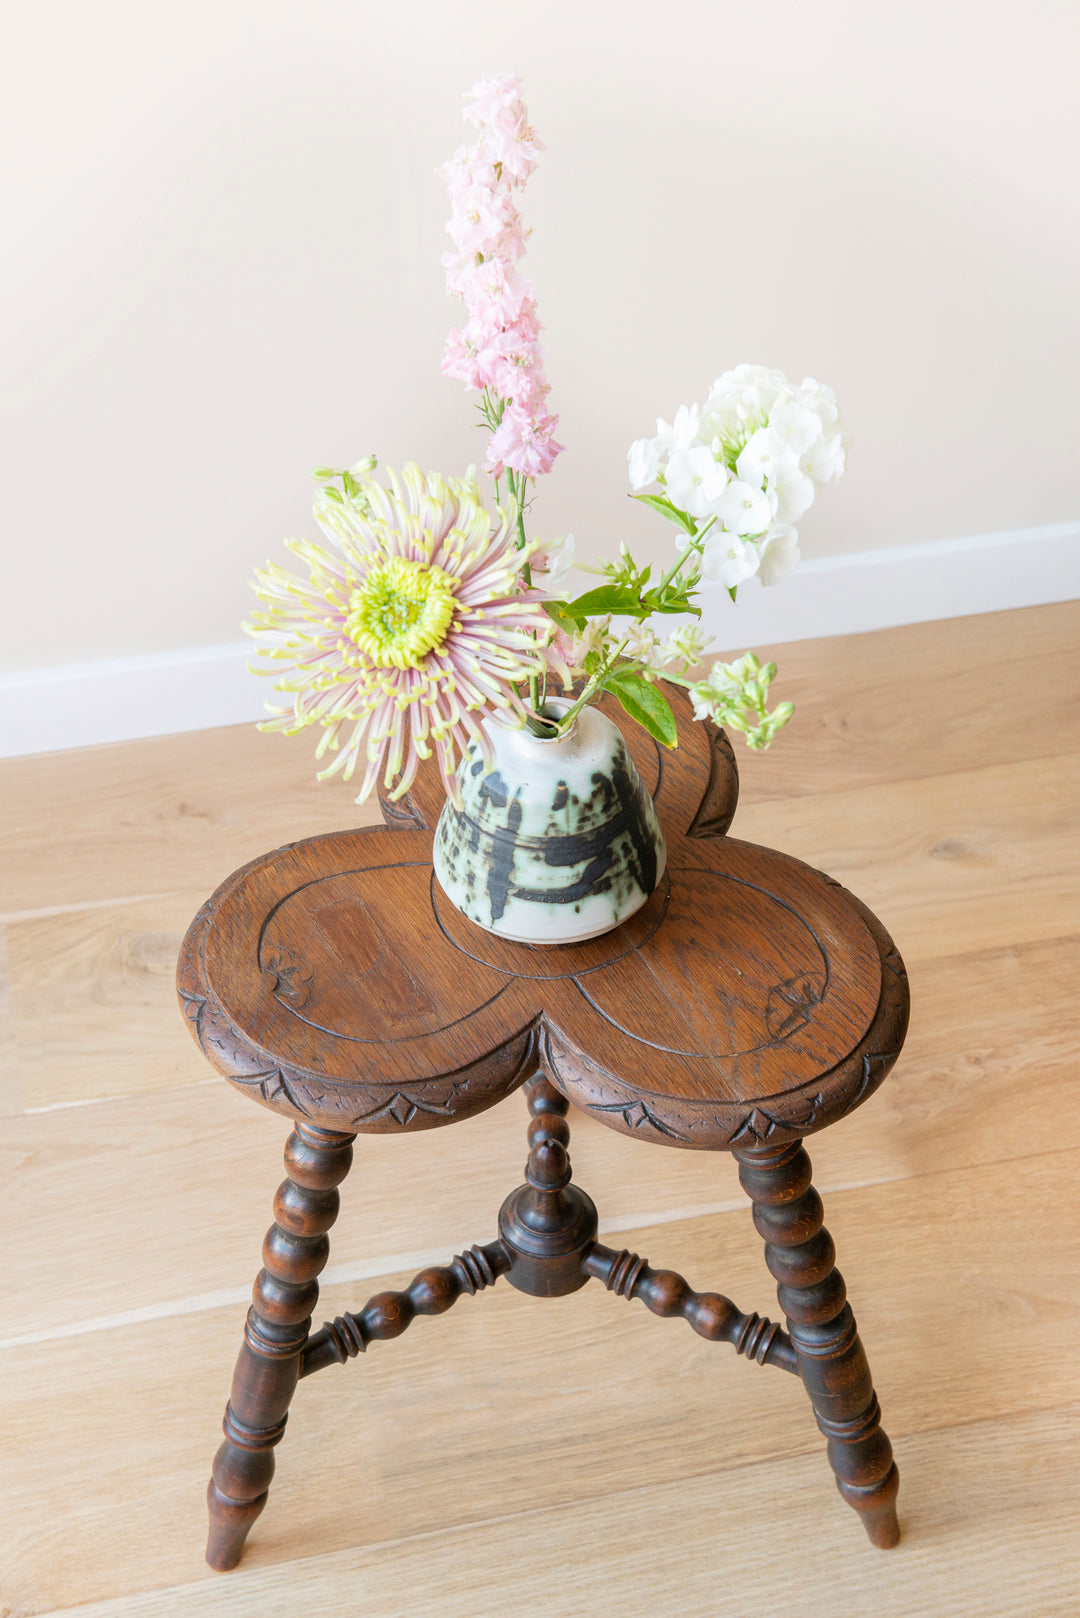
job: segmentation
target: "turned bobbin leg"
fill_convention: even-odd
[[[530,1117],[527,1133],[528,1144],[531,1150],[549,1142],[555,1142],[565,1150],[569,1147],[570,1131],[567,1115],[570,1102],[543,1075],[537,1075],[523,1087]]]
[[[777,1296],[786,1315],[800,1375],[812,1403],[841,1495],[860,1515],[872,1543],[883,1549],[895,1545],[900,1537],[895,1505],[899,1481],[890,1443],[880,1424],[880,1410],[842,1276],[835,1266],[835,1247],[823,1223],[822,1201],[811,1185],[811,1164],[800,1141],[781,1148],[736,1152],[742,1185],[752,1200],[754,1223],[764,1239],[766,1263],[778,1283]]]
[[[213,1569],[226,1572],[237,1565],[249,1530],[265,1504],[274,1468],[274,1448],[283,1434],[319,1289],[317,1278],[329,1256],[328,1233],[340,1209],[337,1187],[349,1171],[354,1136],[297,1123],[285,1147],[286,1178],[274,1198],[275,1221],[263,1241],[263,1267],[254,1283],[253,1296],[223,1424],[225,1439],[215,1458],[208,1493],[210,1524],[206,1560]]]

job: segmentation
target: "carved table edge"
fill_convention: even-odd
[[[910,1000],[906,969],[894,942],[875,915],[854,894],[844,892],[877,943],[883,973],[877,1009],[865,1034],[848,1055],[827,1072],[793,1088],[754,1100],[721,1102],[663,1095],[632,1084],[562,1042],[558,1030],[547,1017],[541,1020],[539,1057],[542,1071],[573,1104],[621,1133],[661,1144],[696,1150],[729,1150],[790,1143],[831,1125],[864,1103],[880,1086],[900,1054],[907,1033]]]

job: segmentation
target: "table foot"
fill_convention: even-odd
[[[353,1136],[297,1123],[285,1147],[286,1178],[274,1198],[275,1221],[263,1242],[263,1268],[258,1275],[223,1424],[224,1440],[216,1455],[207,1497],[210,1523],[206,1560],[217,1571],[231,1570],[239,1560],[247,1533],[263,1508],[274,1469],[274,1449],[283,1434],[319,1290],[317,1278],[329,1258],[328,1233],[340,1209],[338,1187],[351,1165]]]
[[[205,1561],[214,1571],[225,1572],[233,1570],[239,1563],[248,1533],[265,1505],[268,1497],[268,1491],[264,1491],[253,1500],[245,1501],[232,1500],[223,1495],[212,1478],[207,1489],[207,1503],[210,1523]]]
[[[880,1410],[842,1276],[835,1266],[835,1247],[824,1225],[821,1199],[812,1186],[810,1160],[800,1141],[780,1148],[736,1152],[742,1185],[753,1202],[754,1224],[765,1241],[765,1261],[778,1283],[777,1296],[787,1318],[798,1370],[827,1443],[828,1456],[842,1497],[859,1513],[873,1545],[888,1549],[900,1539],[895,1502],[899,1483],[891,1445],[880,1424]]]

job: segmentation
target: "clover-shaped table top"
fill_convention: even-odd
[[[389,825],[311,838],[269,853],[229,877],[195,919],[181,950],[177,988],[193,1030],[209,1060],[234,1084],[274,1110],[341,1131],[396,1132],[437,1126],[488,1108],[540,1068],[574,1102],[616,1129],[672,1145],[708,1148],[782,1143],[823,1127],[856,1106],[877,1087],[900,1051],[909,1003],[903,963],[871,912],[831,879],[785,855],[726,837],[737,796],[737,771],[724,733],[693,721],[682,693],[674,695],[681,745],[667,754],[627,720],[625,734],[646,785],[653,791],[669,848],[667,874],[645,907],[615,931],[578,945],[535,947],[507,942],[477,928],[449,903],[433,878],[430,847],[443,793],[431,768],[422,771],[406,800],[383,808]]]

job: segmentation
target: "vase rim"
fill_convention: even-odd
[[[542,717],[561,719],[574,704],[573,699],[556,697],[546,699],[538,711]],[[531,740],[543,746],[565,743],[575,736],[578,725],[579,714],[566,732],[550,736],[540,736],[526,728]]]

